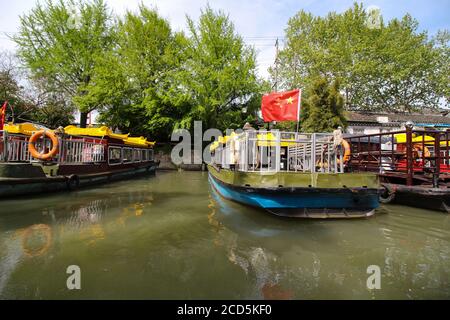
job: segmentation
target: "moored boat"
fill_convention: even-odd
[[[139,175],[154,173],[158,165],[153,158],[153,143],[142,137],[131,137],[127,134],[116,134],[104,126],[97,128],[81,128],[70,126],[53,130],[42,128],[30,123],[8,124],[0,131],[0,198],[14,196],[66,190],[73,190],[85,186],[127,178]]]
[[[431,129],[414,130],[410,124],[405,130],[364,135],[350,136],[346,137],[351,146],[351,157],[348,164],[348,170],[355,172],[373,172],[379,175],[382,188],[380,195],[380,202],[385,203],[400,204],[450,213],[450,130],[442,131]]]
[[[369,172],[357,173],[346,172],[346,162],[349,156],[346,141],[336,146],[332,134],[309,134],[290,132],[248,130],[242,133],[221,137],[211,145],[212,160],[208,167],[210,184],[222,196],[240,203],[260,208],[280,216],[311,218],[343,218],[364,217],[372,215],[379,204],[378,198],[379,184],[377,175]]]

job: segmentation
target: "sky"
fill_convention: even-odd
[[[254,46],[257,52],[258,72],[261,77],[268,77],[268,67],[273,64],[275,56],[275,40],[280,37],[280,46],[283,45],[284,30],[290,17],[302,9],[317,15],[323,16],[332,11],[342,12],[353,5],[354,0],[216,0],[105,0],[109,7],[117,14],[122,14],[127,10],[136,11],[141,2],[150,7],[157,8],[160,14],[169,21],[174,30],[186,30],[186,14],[196,20],[208,2],[213,9],[220,9],[227,13],[234,24],[238,33],[242,36],[247,44]],[[365,7],[375,6],[380,9],[385,21],[396,17],[400,18],[408,13],[418,20],[420,30],[428,30],[429,34],[433,35],[440,29],[450,29],[450,0],[371,0],[367,1],[357,1],[363,3]],[[35,4],[37,0],[0,0],[0,50],[7,50],[14,51],[16,45],[7,37],[17,32],[19,24],[19,16],[28,12]]]

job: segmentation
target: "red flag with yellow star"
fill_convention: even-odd
[[[299,121],[300,112],[300,108],[301,90],[298,89],[289,91],[282,92],[278,92],[267,94],[262,97],[261,109],[263,118],[265,122],[276,121]]]
[[[0,130],[3,130],[5,122],[6,113],[7,101],[5,101],[3,105],[0,109]]]

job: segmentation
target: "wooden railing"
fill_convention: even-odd
[[[405,185],[414,185],[416,181],[428,182],[435,187],[439,186],[440,181],[450,176],[449,145],[450,131],[424,130],[414,130],[407,128],[407,130],[391,132],[345,137],[351,146],[351,158],[348,164],[347,169],[354,172],[365,171],[370,171],[377,172],[382,175],[387,175],[394,176],[405,179]]]

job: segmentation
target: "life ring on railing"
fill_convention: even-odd
[[[351,148],[349,143],[344,138],[341,143],[341,145],[344,149],[344,154],[342,157],[344,165],[345,164],[350,160],[351,154]],[[337,158],[337,163],[339,164],[341,163],[341,159]]]
[[[36,132],[30,137],[28,147],[30,153],[34,158],[42,160],[47,160],[55,156],[58,150],[58,139],[54,133],[50,131],[43,129]],[[35,145],[36,141],[43,136],[46,136],[50,138],[52,142],[52,147],[50,151],[46,153],[42,153],[37,151]]]
[[[344,139],[343,139],[341,143],[344,149],[344,154],[343,159],[344,163],[348,162],[350,160],[351,154],[351,148],[349,143]]]
[[[418,151],[422,151],[424,156],[424,157],[429,158],[427,157],[431,157],[431,153],[427,147],[425,145],[422,149],[422,145],[420,144],[414,144],[414,149],[417,149]]]

